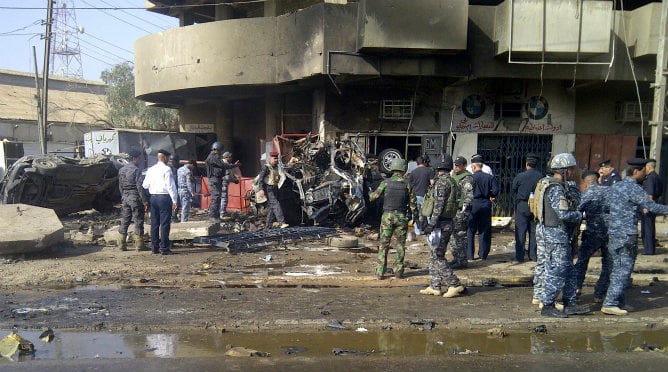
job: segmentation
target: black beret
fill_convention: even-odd
[[[474,163],[483,163],[484,161],[483,156],[479,154],[474,154],[471,159],[471,162]]]
[[[159,149],[161,150],[158,150],[158,154],[161,154],[167,156],[172,156],[170,155],[172,154],[167,151],[163,149]]]
[[[599,163],[599,167],[606,167],[611,165],[611,161],[608,159],[605,160]]]
[[[454,161],[454,165],[461,166],[467,165],[467,160],[462,156],[457,156],[455,160]]]
[[[647,160],[642,158],[633,158],[626,161],[629,166],[636,167],[644,167],[647,162]]]

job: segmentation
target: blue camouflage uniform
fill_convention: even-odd
[[[583,232],[581,242],[578,252],[578,257],[575,266],[577,280],[576,287],[581,288],[583,284],[589,261],[593,254],[600,249],[601,250],[602,268],[600,275],[595,287],[594,294],[595,298],[600,299],[604,297],[608,287],[612,265],[607,249],[608,239],[609,207],[607,197],[610,189],[606,187],[596,184],[590,184],[583,194],[580,204],[578,208],[583,213],[586,220],[586,230]]]
[[[616,169],[613,169],[609,175],[604,178],[601,182],[602,187],[603,186],[612,186],[612,185],[617,183],[617,182],[621,181],[621,177],[618,173]]]
[[[177,186],[179,198],[181,205],[182,212],[181,213],[181,222],[186,222],[189,220],[189,216],[192,203],[192,198],[194,191],[193,185],[192,172],[190,168],[186,164],[177,170]]]
[[[641,233],[644,250],[643,255],[654,255],[655,253],[656,242],[655,231],[655,223],[656,215],[651,212],[641,215]],[[663,183],[660,176],[654,171],[648,173],[642,185],[643,188],[648,195],[651,196],[653,201],[659,202],[661,198],[663,190]]]
[[[131,221],[134,221],[135,236],[142,237],[144,232],[145,205],[149,202],[142,186],[141,173],[137,166],[134,162],[129,162],[120,169],[118,177],[119,189],[121,193],[122,206],[121,211],[121,224],[119,228],[119,234],[126,235]]]
[[[668,214],[668,206],[658,204],[650,201],[646,193],[638,183],[629,175],[625,179],[612,185],[610,189],[609,203],[610,209],[609,241],[608,250],[612,264],[612,269],[609,287],[603,303],[603,307],[623,307],[625,303],[624,290],[629,282],[637,254],[638,246],[638,213],[642,213],[643,207],[653,213],[663,215]]]
[[[543,304],[547,306],[554,305],[560,291],[565,306],[574,306],[576,302],[576,279],[574,267],[572,260],[572,252],[571,241],[574,230],[578,227],[581,220],[581,213],[577,209],[580,200],[577,188],[552,178],[554,184],[548,186],[542,199],[544,203],[544,214],[553,213],[553,219],[545,218],[540,221],[537,227],[537,250],[538,260],[534,280],[534,284],[538,283],[539,288],[534,287],[534,298],[536,298],[537,290]]]

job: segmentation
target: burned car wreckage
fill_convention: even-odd
[[[351,226],[360,223],[367,210],[369,202],[365,190],[368,190],[372,181],[372,172],[366,157],[355,141],[350,140],[321,142],[315,137],[307,136],[298,140],[292,140],[277,136],[274,140],[275,147],[280,149],[279,175],[279,201],[287,221],[291,224],[330,224]],[[264,202],[255,197],[250,199],[257,203]]]
[[[126,157],[112,155],[108,156],[100,155],[79,159],[49,154],[43,155],[30,155],[19,158],[7,171],[2,180],[0,191],[1,200],[2,204],[10,204],[23,203],[53,209],[59,216],[92,208],[101,211],[111,210],[120,200],[120,192],[118,188],[118,170],[129,161]]]

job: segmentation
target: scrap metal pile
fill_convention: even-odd
[[[247,253],[258,252],[270,245],[281,244],[298,241],[323,239],[329,237],[339,236],[338,231],[332,227],[294,227],[282,229],[268,229],[255,232],[244,232],[229,234],[194,238],[193,243],[198,244],[205,244],[213,247],[222,248],[233,254],[241,252]]]

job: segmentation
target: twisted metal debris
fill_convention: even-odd
[[[336,228],[312,226],[313,227],[293,227],[281,229],[269,229],[252,232],[244,232],[229,234],[193,238],[193,243],[198,244],[207,244],[213,247],[224,249],[231,253],[245,252],[248,253],[260,251],[269,245],[280,244],[297,241],[322,239],[327,237],[340,236]]]

